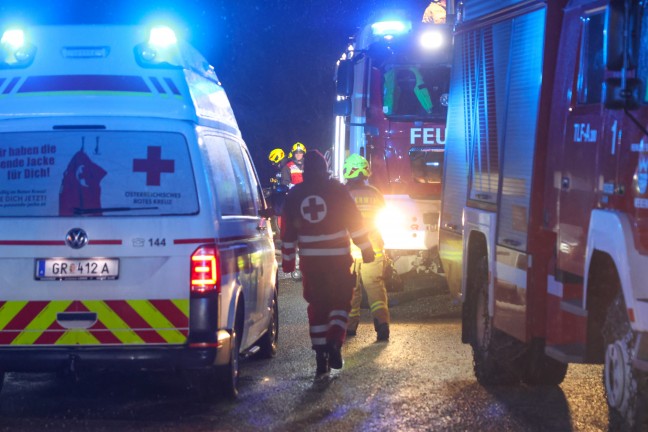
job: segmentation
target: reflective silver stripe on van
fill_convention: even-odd
[[[350,247],[345,248],[317,249],[308,249],[300,248],[300,256],[340,256],[350,254]]]
[[[333,240],[347,237],[347,230],[343,230],[333,234],[319,235],[308,236],[304,235],[299,235],[299,242],[302,243],[318,242],[325,241]]]
[[[356,238],[360,236],[369,234],[370,230],[366,228],[365,228],[358,230],[351,233],[350,234],[352,238]]]
[[[286,261],[290,261],[295,260],[296,256],[296,254],[294,253],[290,254],[282,254],[282,259]]]
[[[286,248],[295,248],[296,244],[295,242],[283,242],[283,247]]]

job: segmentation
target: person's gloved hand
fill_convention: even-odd
[[[282,262],[282,271],[285,273],[290,273],[294,271],[295,269],[295,261],[293,260],[288,261],[284,260]]]
[[[374,262],[375,258],[375,254],[373,250],[369,248],[367,249],[362,250],[362,255],[363,263],[369,263]]]

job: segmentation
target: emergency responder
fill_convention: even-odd
[[[433,0],[424,12],[423,19],[423,23],[445,24],[446,22],[447,9],[446,0]]]
[[[374,327],[376,331],[378,341],[388,341],[390,333],[389,326],[390,318],[387,295],[383,277],[385,261],[384,256],[384,244],[382,238],[375,225],[376,214],[385,204],[383,196],[377,189],[366,183],[371,173],[368,162],[365,158],[357,154],[352,154],[345,161],[343,175],[347,182],[346,186],[363,217],[366,226],[369,231],[369,238],[375,254],[375,261],[371,263],[363,263],[359,252],[356,248],[352,248],[352,254],[354,258],[354,273],[358,276],[353,294],[347,330],[347,335],[355,336],[360,320],[360,307],[362,299],[362,287],[366,291],[371,313],[374,319]]]
[[[291,148],[290,157],[290,161],[283,167],[281,177],[281,183],[291,188],[297,184],[301,183],[303,179],[303,167],[304,163],[303,159],[306,152],[306,148],[304,144],[300,142],[296,142]]]
[[[329,178],[326,161],[319,151],[313,151],[305,155],[304,180],[288,192],[284,209],[281,234],[282,244],[282,268],[287,274],[295,269],[297,246],[298,245],[301,270],[303,274],[303,295],[308,304],[307,309],[311,342],[316,354],[316,379],[327,375],[331,368],[340,369],[343,365],[341,348],[345,339],[347,322],[355,277],[351,272],[352,257],[350,251],[349,236],[360,249],[365,263],[374,261],[374,253],[360,213],[345,187],[337,181]]]
[[[280,148],[275,148],[270,152],[268,157],[275,172],[270,181],[273,187],[276,185],[281,183],[281,175],[283,167],[287,162],[285,158],[285,152]]]
[[[283,206],[288,187],[281,182],[282,171],[287,162],[284,151],[280,148],[275,148],[270,152],[268,158],[276,172],[271,179],[270,204],[275,215],[275,220],[277,231],[280,229],[281,223],[281,214],[283,210]]]

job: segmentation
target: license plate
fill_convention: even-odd
[[[119,259],[111,258],[89,258],[87,259],[37,259],[35,277],[39,280],[104,280],[117,279],[119,275]]]

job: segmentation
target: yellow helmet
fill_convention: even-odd
[[[344,170],[343,175],[345,179],[352,179],[356,178],[360,175],[363,175],[368,178],[371,174],[371,172],[368,161],[363,157],[357,154],[352,154],[345,160],[344,165]]]
[[[293,154],[297,152],[301,152],[306,153],[306,148],[304,144],[300,142],[296,142],[292,147],[291,150],[291,154]]]
[[[279,148],[275,148],[277,149],[274,149],[270,152],[268,157],[270,161],[276,164],[278,164],[285,156],[285,154],[283,150]]]

